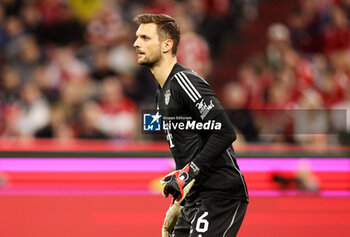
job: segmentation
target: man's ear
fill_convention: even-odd
[[[172,50],[173,46],[173,41],[170,39],[166,39],[168,40],[164,40],[162,43],[162,52],[165,53],[166,53]]]

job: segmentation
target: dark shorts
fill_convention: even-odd
[[[190,204],[186,203],[184,208],[183,208],[179,217],[172,236],[175,237],[214,237],[218,236],[223,237],[231,237],[236,236],[244,218],[248,203],[240,200],[221,199],[209,198],[205,198]]]

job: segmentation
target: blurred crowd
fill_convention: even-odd
[[[11,138],[68,138],[133,140],[140,138],[142,130],[140,126],[141,110],[154,107],[156,84],[148,69],[137,65],[136,55],[133,44],[137,27],[132,20],[138,13],[166,13],[178,19],[182,29],[182,41],[179,47],[178,56],[180,63],[189,66],[204,77],[211,72],[212,59],[219,56],[227,39],[235,36],[239,20],[243,17],[237,10],[244,7],[241,1],[219,0],[191,0],[187,1],[165,0],[2,0],[0,4],[0,137]],[[252,4],[247,1],[247,7]]]
[[[131,21],[138,13],[166,13],[178,19],[182,32],[182,38],[178,52],[178,62],[191,68],[204,77],[211,77],[211,82],[221,79],[211,75],[213,66],[239,33],[240,26],[246,21],[258,18],[258,0],[65,0],[1,0],[0,5],[0,137],[39,138],[59,138],[106,139],[129,140],[142,139],[141,110],[154,108],[156,82],[147,68],[138,66],[135,51],[132,45],[135,39],[136,25]],[[350,119],[350,0],[305,0],[286,17],[286,24],[278,23],[271,25],[266,33],[269,40],[264,56],[249,60],[240,67],[236,80],[230,82],[222,88],[223,102],[242,142],[285,142],[302,144],[340,142],[342,137],[330,138],[330,130],[345,134],[345,141],[350,128],[349,119],[344,127],[344,113],[329,113],[326,109],[346,109]],[[303,109],[306,113],[288,114],[283,112],[290,109]]]
[[[275,23],[270,25],[266,33],[268,40],[264,55],[247,60],[239,69],[237,79],[226,84],[223,91],[223,96],[226,108],[233,110],[231,119],[237,130],[243,134],[243,140],[247,141],[284,142],[307,145],[344,144],[350,144],[350,15],[350,0],[300,0],[297,8],[292,11],[287,15],[284,23]]]

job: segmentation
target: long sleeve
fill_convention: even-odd
[[[213,130],[209,131],[210,134],[208,139],[202,150],[196,156],[193,161],[200,168],[202,172],[207,172],[210,167],[215,163],[217,158],[221,156],[226,150],[236,139],[236,135],[229,120],[224,111],[215,118],[215,122],[219,122],[223,125],[220,130]]]
[[[194,157],[193,162],[200,168],[202,172],[206,172],[228,148],[236,138],[236,136],[231,124],[224,110],[212,89],[210,87],[208,83],[198,76],[188,72],[179,72],[175,77],[172,89],[172,93],[177,101],[188,111],[189,111],[195,120],[203,123],[215,121],[216,124],[222,125],[213,129],[209,129],[205,131],[206,142],[198,154]]]

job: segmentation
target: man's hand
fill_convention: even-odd
[[[162,192],[164,197],[168,197],[169,194],[171,194],[177,202],[181,202],[185,197],[189,191],[193,184],[194,180],[195,177],[199,174],[200,170],[195,163],[192,162],[188,164],[181,170],[177,170],[173,172],[172,172],[161,179],[161,184],[165,185]]]

